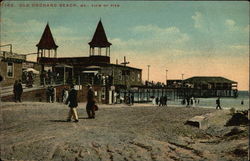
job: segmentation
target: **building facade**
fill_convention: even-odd
[[[26,61],[26,57],[25,55],[21,55],[14,53],[5,51],[1,51],[0,54],[0,74],[3,78],[3,82],[2,80],[1,85],[2,87],[7,86],[9,86],[14,84],[16,80],[22,80],[22,63]]]

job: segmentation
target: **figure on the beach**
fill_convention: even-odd
[[[133,92],[130,97],[131,105],[135,104],[134,103],[134,97]]]
[[[16,80],[13,86],[14,100],[16,103],[17,101],[17,87],[18,81]]]
[[[218,99],[216,101],[216,109],[219,109],[217,108],[222,109],[220,103],[220,97],[218,97]]]
[[[26,86],[31,88],[32,86],[33,88],[33,76],[32,72],[28,72],[27,79],[27,81]]]
[[[86,86],[88,87],[87,98],[87,102],[86,109],[88,117],[88,118],[93,119],[95,118],[95,114],[94,105],[95,105],[94,92],[91,85],[89,84]]]
[[[21,101],[22,94],[23,92],[22,82],[20,79],[17,85],[17,98],[20,103]]]
[[[242,99],[241,104],[242,105],[244,105],[244,101]]]
[[[196,99],[193,97],[192,96],[191,101],[193,103],[191,103],[193,106],[194,108],[196,104]]]
[[[47,102],[49,103],[53,102],[52,103],[54,102],[54,96],[55,92],[54,91],[54,87],[52,86],[48,86],[46,90],[46,94]]]
[[[21,102],[21,96],[23,92],[22,83],[21,85],[21,80],[17,81],[19,80],[16,80],[13,87],[14,99],[16,103],[17,101]]]
[[[190,97],[187,97],[186,100],[187,104],[186,107],[191,107],[189,106],[190,104]]]
[[[64,88],[62,92],[62,102],[65,103],[68,97],[69,93],[68,94],[68,89],[66,88]]]
[[[164,106],[167,106],[167,99],[168,99],[166,95],[164,97]]]
[[[50,101],[50,95],[51,89],[50,91],[50,86],[48,86],[46,90],[46,99],[49,104]]]
[[[68,99],[66,100],[66,104],[70,103],[68,104],[70,105],[68,105],[70,109],[68,115],[67,121],[70,122],[72,117],[73,117],[74,121],[74,122],[78,122],[79,121],[78,116],[76,109],[78,105],[77,98],[77,92],[74,88],[74,85],[71,85],[71,89],[69,93]]]
[[[185,99],[184,99],[181,101],[182,105],[185,105],[186,103]]]
[[[163,97],[163,96],[160,97],[159,106],[163,106],[163,100],[164,102]]]
[[[51,86],[49,88],[49,99],[52,104],[54,101],[54,97],[55,91],[54,93],[54,88],[55,87]]]
[[[157,106],[159,102],[159,98],[157,96],[155,100],[156,104]]]

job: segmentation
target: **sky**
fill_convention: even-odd
[[[149,81],[164,82],[168,79],[181,79],[183,74],[184,79],[196,76],[221,76],[238,82],[238,89],[243,90],[249,90],[249,2],[225,1],[219,2],[207,1],[203,2],[199,1],[181,2],[151,1],[56,1],[7,1],[1,4],[1,20],[0,25],[1,45],[13,43],[13,52],[22,54],[33,53],[37,51],[36,45],[39,41],[46,25],[48,22],[58,48],[58,57],[81,56],[89,56],[89,47],[88,42],[90,42],[100,19],[101,19],[109,41],[112,43],[111,50],[111,62],[115,63],[117,58],[119,64],[123,61],[124,55],[130,63],[129,66],[142,69],[142,79],[147,81],[148,69],[147,65],[150,65],[149,72]],[[54,7],[33,7],[41,4],[54,4]],[[27,57],[31,60],[36,60],[35,55]],[[66,7],[67,4],[76,5],[71,7]],[[7,46],[0,50],[9,50]]]

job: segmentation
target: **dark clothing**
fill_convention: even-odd
[[[190,103],[190,98],[188,98],[190,97],[186,98],[187,103],[186,107],[189,107]]]
[[[17,91],[17,87],[18,83],[16,81],[13,87],[14,99],[14,101],[17,101],[18,100]]]
[[[134,102],[134,95],[131,95],[131,103],[133,106]]]
[[[89,118],[94,118],[95,116],[95,111],[93,107],[94,107],[95,103],[96,102],[88,102],[86,106],[86,110]]]
[[[156,97],[156,105],[158,105],[159,99],[160,98]]]
[[[167,106],[167,96],[165,96],[164,99],[164,105]]]
[[[220,105],[220,99],[217,99],[216,101],[217,107],[216,105],[216,109],[220,108],[218,109],[222,109]]]
[[[71,89],[69,93],[69,95],[66,101],[66,103],[67,105],[69,101],[69,106],[70,108],[74,108],[78,106],[77,97],[77,91],[75,89]]]
[[[94,91],[91,89],[89,89],[87,95],[87,101],[90,102],[94,101]]]
[[[95,111],[93,107],[95,105],[94,92],[91,88],[88,90],[87,97],[87,101],[86,110],[89,118],[94,118],[95,116]]]
[[[47,98],[47,102],[52,102],[53,104],[54,100],[54,88],[51,86],[47,88],[46,93]]]
[[[21,82],[17,82],[19,83],[15,83],[13,89],[14,97],[15,101],[17,101],[21,102],[21,96],[23,92],[23,90]]]
[[[20,81],[17,85],[17,98],[19,102],[21,102],[21,98],[23,91],[22,85]]]
[[[164,100],[163,96],[160,97],[159,106],[163,106],[164,102]]]

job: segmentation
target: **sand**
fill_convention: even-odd
[[[240,161],[247,160],[248,138],[247,126],[228,127],[224,126],[226,122],[231,116],[229,110],[219,110],[203,108],[167,107],[160,107],[143,104],[136,104],[135,106],[119,105],[99,105],[99,111],[96,112],[96,119],[86,119],[85,104],[79,104],[78,111],[80,119],[78,123],[70,122],[66,122],[68,110],[68,106],[58,103],[45,103],[31,102],[15,103],[1,102],[1,133],[0,137],[1,149],[1,160],[61,160],[69,161],[73,160],[114,161],[130,160],[147,161],[166,161],[177,160],[184,161],[199,160],[204,161],[209,160],[214,161],[219,160],[224,161],[235,160]],[[185,124],[187,120],[195,116],[207,114],[209,122],[209,128],[205,129],[201,129]],[[229,133],[234,130],[236,133]]]

